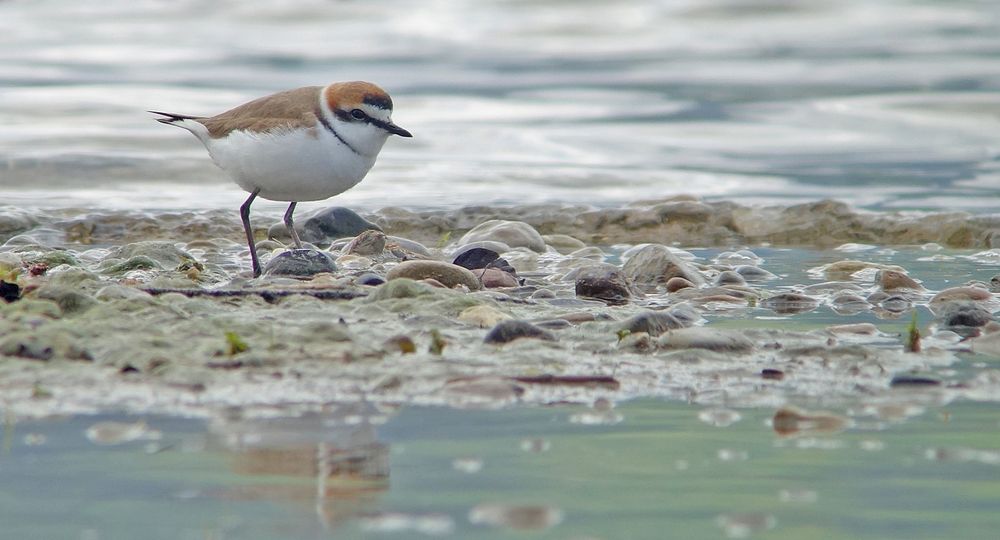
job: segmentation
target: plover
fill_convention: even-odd
[[[390,135],[412,137],[411,133],[391,122],[392,100],[386,92],[370,82],[352,81],[288,90],[254,100],[212,117],[192,116],[154,111],[148,111],[161,116],[157,121],[183,128],[194,134],[206,148],[214,162],[229,174],[238,185],[250,194],[240,209],[252,262],[254,277],[260,276],[261,271],[249,218],[250,206],[256,197],[290,203],[284,217],[284,222],[297,249],[303,247],[293,224],[293,212],[298,202],[322,200],[344,192],[359,183],[372,167],[379,152]]]

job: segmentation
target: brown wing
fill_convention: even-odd
[[[316,124],[316,112],[319,106],[319,97],[322,87],[310,86],[281,92],[254,100],[212,117],[197,120],[207,127],[212,138],[224,137],[234,130],[245,130],[261,132],[267,132],[279,129],[309,128]]]

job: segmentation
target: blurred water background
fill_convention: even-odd
[[[0,202],[28,208],[174,209],[233,208],[245,197],[212,163],[193,136],[153,122],[146,109],[210,115],[274,90],[360,78],[378,83],[394,95],[396,122],[416,134],[413,140],[391,140],[366,182],[336,200],[361,211],[393,206],[415,209],[550,202],[607,206],[683,193],[754,204],[836,198],[864,208],[1000,211],[1000,5],[992,0],[837,0],[671,0],[649,1],[385,0],[374,2],[315,0],[163,1],[155,0],[0,0]]]

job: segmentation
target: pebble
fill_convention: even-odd
[[[519,221],[498,220],[494,219],[481,223],[465,234],[460,240],[460,244],[487,240],[503,242],[512,248],[523,247],[538,253],[544,253],[546,249],[545,241],[537,231],[529,224]]]
[[[512,319],[508,314],[502,312],[497,309],[487,305],[477,305],[464,309],[458,316],[459,321],[477,326],[481,328],[491,328],[503,321]]]
[[[696,287],[691,281],[681,277],[672,277],[666,282],[665,287],[668,292],[676,292],[682,289]]]
[[[422,244],[416,241],[396,236],[386,236],[387,242],[385,248],[391,251],[395,254],[401,252],[411,258],[433,258],[432,254],[428,248]]]
[[[688,326],[669,311],[646,311],[628,319],[622,323],[621,329],[627,330],[631,333],[637,333],[641,332],[656,337],[670,330],[682,328]]]
[[[279,253],[270,259],[263,269],[263,273],[268,276],[303,277],[310,277],[323,272],[332,273],[337,271],[337,267],[332,257],[325,252],[309,249],[296,249]]]
[[[96,300],[90,296],[76,289],[64,286],[49,283],[31,293],[39,299],[50,300],[56,303],[59,307],[64,315],[75,315],[85,312],[97,304]]]
[[[380,285],[386,282],[384,278],[376,274],[369,272],[367,272],[360,275],[355,278],[355,282],[360,285],[375,286]]]
[[[479,290],[481,287],[479,279],[469,270],[460,266],[441,261],[425,260],[413,260],[403,262],[392,268],[386,275],[387,281],[403,278],[417,280],[434,279],[450,289],[461,284],[471,290]]]
[[[890,385],[891,388],[903,388],[907,387],[911,388],[915,388],[940,386],[943,383],[939,379],[927,376],[909,374],[895,375],[891,380]]]
[[[372,257],[380,255],[386,247],[386,236],[381,230],[369,229],[360,233],[343,248],[342,253],[346,255],[358,255],[368,257]]]
[[[452,263],[470,270],[483,269],[501,257],[498,252],[482,247],[475,247],[462,251],[459,255],[455,257]]]
[[[754,347],[754,343],[742,334],[734,331],[700,327],[693,327],[670,330],[659,337],[658,344],[661,349],[703,349],[720,352],[729,352],[744,353],[752,351]]]
[[[578,297],[598,299],[611,305],[621,305],[627,303],[632,296],[632,285],[622,270],[613,264],[602,263],[582,268],[575,272],[575,292]]]
[[[543,235],[542,237],[545,243],[561,254],[568,254],[580,249],[587,247],[585,243],[571,236],[563,234],[551,234],[549,235]]]
[[[110,250],[108,257],[119,259],[132,259],[141,257],[155,261],[158,266],[171,269],[176,267],[184,261],[195,259],[192,255],[176,247],[173,243],[164,241],[142,241],[124,245]]]
[[[381,227],[368,221],[352,210],[344,207],[328,207],[296,222],[295,227],[302,241],[315,243],[326,242],[340,238],[357,236],[366,230],[373,230],[382,231]],[[269,238],[284,239],[290,239],[283,223],[277,223],[269,229],[268,234]]]
[[[893,265],[886,265],[864,261],[856,260],[841,260],[821,267],[828,276],[847,277],[853,274],[866,269],[885,270],[892,270],[900,272],[906,272],[903,268]],[[828,279],[835,279],[834,277]]]
[[[892,291],[901,289],[914,290],[924,290],[924,287],[915,281],[915,280],[904,273],[891,270],[880,270],[876,276],[876,280],[882,291]]]
[[[935,304],[966,300],[964,301],[982,302],[992,300],[992,294],[986,289],[975,287],[960,286],[945,289],[934,295],[930,301],[931,304]]]
[[[818,300],[809,296],[792,292],[775,295],[766,299],[761,302],[762,306],[770,309],[780,314],[790,314],[801,313],[815,309],[819,304]]]
[[[740,274],[731,270],[721,272],[716,278],[715,283],[717,285],[746,285],[746,279]]]
[[[950,329],[954,329],[954,327],[982,327],[993,321],[993,316],[990,311],[973,302],[963,301],[957,301],[946,303],[937,309],[938,313],[938,317],[943,327]]]
[[[526,321],[518,320],[505,320],[493,327],[487,334],[484,339],[484,343],[501,344],[524,338],[539,339],[549,341],[557,341],[555,335]]]
[[[703,285],[705,280],[691,265],[674,254],[665,246],[657,244],[651,244],[638,251],[624,263],[623,270],[625,275],[637,285],[645,287],[654,287],[659,284],[665,283],[673,277],[681,277],[698,286]]]
[[[498,268],[484,268],[473,271],[473,273],[479,280],[484,288],[490,289],[495,288],[503,288],[518,287],[517,279],[509,273]]]
[[[739,265],[734,268],[734,271],[741,275],[746,281],[764,281],[778,279],[778,276],[768,271],[753,265]]]

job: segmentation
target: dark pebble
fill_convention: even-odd
[[[632,296],[632,287],[631,282],[622,271],[615,265],[604,263],[580,269],[576,275],[575,284],[575,292],[578,297],[593,298],[611,305],[619,305],[626,304]]]
[[[890,387],[894,388],[905,387],[921,387],[940,386],[942,381],[931,377],[916,375],[898,375],[893,377],[890,383]]]
[[[771,368],[766,368],[761,371],[761,378],[769,380],[783,380],[785,376],[784,372],[780,370]]]
[[[472,270],[487,268],[490,264],[499,259],[499,253],[489,249],[476,247],[462,252],[453,260],[453,264]]]
[[[5,302],[10,303],[20,299],[21,291],[20,286],[15,283],[11,283],[4,281],[0,281],[0,299],[3,299]]]
[[[319,243],[345,237],[354,237],[366,230],[372,229],[382,231],[381,227],[368,221],[349,208],[341,207],[331,207],[322,210],[301,221],[301,226],[296,224],[300,237],[305,242]]]
[[[310,277],[321,272],[336,272],[337,268],[333,259],[324,252],[308,249],[296,249],[278,254],[267,263],[264,269],[264,274],[274,276],[301,277]]]
[[[364,285],[375,286],[380,285],[386,282],[384,278],[376,274],[368,272],[357,277],[355,281],[357,284]]]
[[[522,338],[530,338],[551,341],[556,341],[555,335],[548,331],[525,321],[517,320],[507,320],[498,324],[488,332],[484,339],[484,343],[495,344],[500,344],[507,343]]]
[[[950,329],[957,327],[980,327],[984,326],[993,320],[992,312],[972,302],[953,302],[945,304],[942,308],[939,317],[943,326]]]

